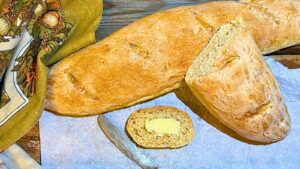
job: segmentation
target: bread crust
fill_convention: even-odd
[[[242,136],[250,140],[267,143],[278,141],[286,137],[290,129],[290,118],[284,103],[280,90],[272,73],[264,61],[250,33],[243,27],[243,23],[236,26],[237,31],[233,40],[229,43],[229,47],[225,49],[226,52],[216,60],[216,66],[221,65],[217,70],[204,75],[199,75],[195,74],[194,70],[200,57],[206,53],[201,53],[188,71],[185,79],[188,85],[196,96],[210,112],[224,124]],[[233,61],[227,59],[234,57]]]
[[[237,16],[243,17],[259,48],[263,53],[267,53],[296,44],[300,42],[299,20],[300,10],[299,1],[288,0],[284,1],[276,0],[272,1],[266,0],[249,3],[241,3],[228,1],[222,2],[213,2],[195,6],[181,7],[159,12],[139,20],[123,28],[101,41],[74,54],[63,60],[52,68],[48,80],[46,109],[62,115],[75,116],[86,116],[99,114],[126,107],[154,98],[178,88],[184,77],[187,70],[194,60],[204,48],[212,36],[222,24],[229,22]]]

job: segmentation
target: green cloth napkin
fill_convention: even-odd
[[[37,122],[44,108],[47,81],[48,67],[69,55],[94,42],[95,42],[95,31],[99,23],[102,13],[102,0],[96,0],[90,1],[74,0],[6,0],[0,2],[1,12],[0,18],[4,18],[21,29],[21,39],[18,45],[12,52],[13,57],[10,64],[7,68],[5,75],[2,80],[2,88],[0,118],[0,153],[7,148],[28,132]],[[17,16],[7,13],[7,9],[16,11]],[[9,51],[0,51],[0,54]],[[0,43],[6,41],[4,38]],[[14,90],[17,95],[12,94]],[[9,88],[15,88],[13,91]]]

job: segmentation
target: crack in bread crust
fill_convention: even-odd
[[[97,95],[94,94],[84,87],[84,85],[81,85],[79,81],[76,78],[70,71],[71,70],[67,69],[63,72],[67,74],[68,78],[75,88],[77,88],[77,90],[79,93],[83,93],[84,94],[93,100],[97,101],[101,101],[100,100],[97,96]]]
[[[146,59],[149,58],[149,52],[140,46],[134,43],[129,43],[130,48],[136,53],[140,56]]]
[[[263,115],[267,112],[264,111],[268,108],[269,105],[270,107],[270,101],[266,101],[268,102],[264,103],[258,107],[253,110],[250,110],[242,115],[242,116],[238,118],[234,118],[237,120],[242,121],[246,120],[250,118],[253,118],[258,115]]]
[[[210,32],[214,32],[216,31],[214,27],[208,22],[209,21],[199,15],[194,11],[191,12],[195,15],[195,18],[201,27],[205,30],[206,30]]]

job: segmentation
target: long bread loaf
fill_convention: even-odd
[[[252,0],[252,2],[234,2],[230,1],[206,3],[201,5],[181,7],[159,12],[139,20],[130,25],[123,28],[101,41],[74,54],[54,66],[50,73],[47,92],[46,109],[50,110],[62,115],[81,116],[94,115],[130,106],[154,98],[178,88],[183,80],[186,72],[189,67],[221,25],[229,22],[238,16],[242,17],[261,51],[265,54],[300,43],[300,0]]]

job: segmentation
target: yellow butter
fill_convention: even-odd
[[[170,118],[159,118],[151,120],[149,122],[148,118],[145,123],[145,127],[148,132],[154,132],[158,134],[159,135],[168,134],[179,135],[180,131],[180,122],[174,119]]]

